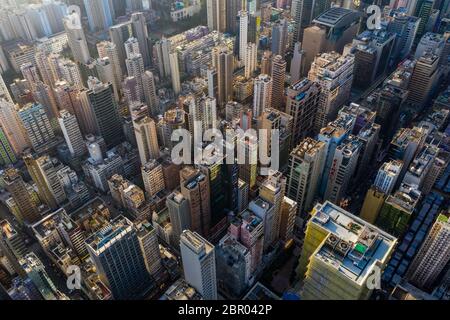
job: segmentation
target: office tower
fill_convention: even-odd
[[[437,218],[427,235],[420,249],[414,259],[409,269],[407,276],[410,282],[420,288],[427,290],[434,289],[433,285],[436,284],[436,281],[448,263],[450,255],[449,236],[450,238],[450,224],[448,214],[442,213]]]
[[[43,156],[36,159],[31,155],[28,155],[23,158],[27,168],[27,169],[32,179],[37,186],[39,198],[47,204],[51,209],[57,209],[60,205],[66,201],[67,197],[62,185],[57,176],[58,167],[60,164],[57,159],[53,158],[53,159],[48,156]]]
[[[280,171],[275,171],[270,174],[265,181],[261,184],[259,192],[259,197],[264,200],[271,204],[273,208],[273,220],[268,233],[265,229],[264,237],[265,235],[264,245],[265,249],[267,246],[274,245],[279,240],[279,236],[282,211],[282,203],[285,195],[286,189],[286,179]]]
[[[400,237],[405,233],[412,215],[420,199],[421,195],[420,191],[414,186],[407,185],[402,183],[399,189],[392,195],[388,196],[380,212],[376,221],[376,225],[395,236]]]
[[[386,71],[390,61],[392,48],[393,48],[395,38],[395,34],[377,30],[373,31],[366,30],[355,38],[352,43],[346,46],[346,50],[354,55],[354,74],[353,85],[358,88],[365,89],[372,85],[374,81],[383,75]]]
[[[76,117],[72,114],[65,110],[60,110],[60,116],[58,119],[59,124],[65,140],[70,152],[73,157],[80,157],[85,154],[86,148],[81,131],[78,124]]]
[[[296,202],[299,215],[296,224],[300,229],[306,217],[306,213],[312,208],[314,198],[317,196],[320,182],[325,163],[326,154],[325,143],[317,141],[311,138],[306,138],[290,153],[289,164],[289,168],[287,174],[288,180],[286,190],[286,196]]]
[[[67,34],[68,39],[68,43],[71,50],[74,58],[76,62],[82,63],[86,63],[89,61],[90,57],[89,51],[84,32],[81,25],[76,25],[78,24],[77,20],[82,20],[76,13],[71,13],[70,15],[66,16],[63,20],[64,27]]]
[[[379,170],[375,179],[374,186],[387,195],[391,194],[396,184],[401,171],[403,165],[402,161],[396,160],[392,160],[383,164]]]
[[[318,110],[315,119],[315,132],[319,132],[321,128],[325,127],[327,123],[334,120],[340,107],[350,98],[350,92],[354,74],[353,70],[354,62],[354,57],[351,55],[342,56],[334,51],[330,53],[324,53],[317,56],[312,63],[311,68],[308,74],[309,79],[318,83],[321,87]]]
[[[240,11],[245,11],[246,9],[243,5],[243,0],[226,0],[226,9],[225,7],[226,13],[226,32],[234,34],[236,34],[238,30],[238,26],[236,22],[236,17],[239,15]]]
[[[156,89],[155,83],[154,76],[152,72],[147,70],[142,75],[142,83],[145,103],[147,104],[150,110],[150,114],[153,116],[157,116],[159,113],[158,99]]]
[[[95,233],[86,240],[86,245],[90,256],[102,281],[107,284],[115,299],[134,299],[143,297],[144,290],[146,290],[149,284],[149,278],[143,254],[140,247],[138,232],[130,220],[122,216],[118,216],[109,223],[106,227],[101,229]]]
[[[210,227],[211,221],[210,184],[207,176],[203,173],[190,167],[185,167],[180,172],[181,193],[188,201],[190,210],[191,220],[190,230],[203,234],[207,237]]]
[[[130,21],[128,21],[123,23],[115,25],[109,28],[109,34],[111,41],[116,47],[118,56],[118,60],[120,64],[120,68],[122,71],[126,70],[126,66],[125,61],[127,57],[124,44],[129,38],[133,37],[132,25]]]
[[[31,281],[45,300],[67,300],[68,298],[57,289],[53,282],[50,278],[45,270],[44,264],[40,260],[35,253],[28,253],[24,258],[19,261],[27,276]]]
[[[251,256],[250,251],[236,239],[227,234],[220,241],[216,248],[217,270],[217,284],[221,291],[221,293],[225,294],[227,298],[232,298],[237,299],[244,293],[248,286],[251,276],[250,270]]]
[[[159,150],[157,134],[155,121],[151,118],[147,116],[143,116],[133,120],[133,124],[141,163],[143,165],[150,160],[159,158]]]
[[[114,96],[116,101],[117,101],[121,100],[120,99],[119,93],[120,95],[119,88],[115,80],[113,66],[109,58],[105,57],[100,59],[100,58],[96,60],[96,68],[99,80],[104,83],[111,83],[113,87]]]
[[[356,137],[350,134],[349,137],[343,141],[340,145],[338,145],[334,153],[333,164],[329,173],[324,199],[326,199],[336,204],[339,204],[346,194],[348,186],[352,180],[361,151],[362,145],[361,141]]]
[[[174,243],[179,244],[180,242],[180,237],[184,230],[191,230],[191,221],[190,206],[188,201],[180,192],[176,191],[169,195],[166,199],[166,204],[171,223],[173,230],[172,235],[174,239]]]
[[[234,60],[233,54],[229,50],[226,46],[221,46],[219,47],[215,47],[212,52],[212,63],[217,72],[217,78],[218,94],[217,101],[220,106],[224,106],[228,101],[232,100],[233,94],[232,86],[233,84]]]
[[[302,60],[304,53],[302,49],[301,42],[296,42],[294,46],[293,55],[290,66],[290,83],[293,84],[297,82],[301,79],[301,75],[304,74],[302,70]]]
[[[215,247],[197,233],[189,230],[184,230],[180,237],[180,248],[183,266],[185,280],[192,286],[207,300],[217,300],[216,268],[215,253]]]
[[[248,197],[249,193],[248,184],[243,181],[244,180],[239,179],[238,182],[238,208],[237,212],[239,213],[243,211],[248,205]]]
[[[272,68],[271,72],[272,82],[272,91],[271,106],[276,109],[280,110],[284,110],[284,106],[285,92],[284,88],[286,74],[286,70],[287,62],[279,55],[275,55],[272,60]]]
[[[113,97],[113,91],[112,84],[104,84],[97,79],[89,76],[89,89],[84,93],[92,114],[95,127],[96,133],[102,136],[105,140],[107,147],[111,147],[121,142],[123,137],[123,132],[118,128],[122,128],[120,121],[117,104]]]
[[[142,165],[141,169],[142,177],[144,184],[145,189],[147,193],[150,197],[153,197],[161,191],[165,189],[165,178],[164,174],[163,167],[158,161],[154,160],[150,160],[150,161]]]
[[[272,39],[271,50],[273,55],[279,55],[283,58],[284,58],[286,50],[288,39],[287,40],[288,35],[287,31],[288,24],[286,20],[287,19],[282,19],[278,21],[272,26]]]
[[[415,127],[411,129],[409,128],[400,128],[393,138],[390,144],[388,151],[388,158],[391,160],[401,160],[403,164],[398,181],[402,181],[405,174],[409,167],[411,162],[414,158],[418,151],[421,150],[425,137],[425,132],[421,129]]]
[[[157,233],[155,229],[150,222],[146,221],[136,223],[137,235],[140,247],[148,273],[155,277],[162,267],[161,258],[158,240]]]
[[[84,4],[88,20],[90,31],[93,32],[104,30],[111,26],[112,26],[115,15],[113,3],[111,1],[99,0],[84,0]]]
[[[176,96],[180,93],[181,89],[180,75],[179,66],[178,54],[177,52],[173,52],[169,54],[170,66],[170,73],[172,84],[172,88]]]
[[[367,275],[373,275],[376,268],[383,269],[387,263],[396,245],[397,239],[339,207],[327,201],[322,204],[317,204],[312,212],[312,216],[307,225],[304,243],[297,272],[298,276],[303,279],[302,298],[306,300],[323,299],[352,300],[367,300],[371,295],[374,287],[370,285],[371,278]],[[343,268],[344,265],[360,265],[360,268]],[[317,285],[316,279],[326,279],[321,286]],[[361,260],[367,263],[361,264]]]
[[[220,32],[225,32],[227,25],[227,0],[206,0],[207,12],[207,24],[208,28],[212,31],[214,30]],[[237,16],[235,14],[232,22],[235,22],[234,18]]]
[[[39,150],[39,149],[55,139],[55,136],[48,117],[45,111],[43,106],[40,104],[33,104],[29,103],[19,110],[18,114],[21,121],[33,148]]]
[[[248,37],[248,22],[249,24],[248,12],[244,10],[240,10],[238,14],[237,18],[239,22],[239,50],[238,52],[239,60],[245,63],[246,62]]]
[[[138,91],[139,101],[143,101],[144,99],[144,95],[142,81],[142,76],[144,72],[144,63],[141,54],[132,52],[128,56],[126,60],[127,70],[129,78],[130,77],[134,77],[136,80],[138,88]]]
[[[393,57],[398,61],[405,59],[411,51],[416,35],[420,20],[414,16],[410,16],[400,11],[394,11],[392,19],[388,21],[387,32],[393,33],[397,35],[392,53]]]
[[[25,129],[19,117],[15,107],[13,103],[2,99],[0,99],[0,124],[10,144],[14,151],[17,156],[21,154],[24,150],[30,146],[29,138],[27,137]]]
[[[414,16],[418,17],[420,20],[417,30],[416,40],[419,40],[426,31],[426,27],[429,19],[431,15],[434,4],[434,0],[424,0],[417,3],[417,5],[416,10]]]
[[[5,183],[6,190],[10,193],[18,208],[19,219],[21,223],[23,222],[30,223],[30,224],[40,220],[40,217],[38,209],[32,199],[25,183],[19,173],[17,169],[11,168],[6,169],[2,177]]]
[[[253,118],[257,118],[264,112],[266,108],[272,107],[272,89],[273,83],[272,78],[266,74],[262,74],[255,78],[254,84],[254,88],[253,111]]]
[[[304,78],[303,80],[294,82],[287,90],[286,100],[286,113],[293,117],[293,129],[291,142],[291,146],[295,147],[306,137],[312,135],[314,131],[315,118],[321,92],[321,88],[319,84],[308,79]]]
[[[334,51],[342,54],[345,45],[351,42],[354,37],[355,37],[359,27],[359,12],[339,7],[332,7],[314,19],[311,26],[305,29],[302,42],[304,54],[303,65],[304,75],[308,72],[313,61],[317,54],[324,52],[329,52]]]
[[[255,44],[259,42],[260,29],[261,23],[261,17],[255,14],[249,14],[249,18],[248,33],[247,38],[248,42],[255,43]]]
[[[249,41],[246,46],[246,54],[245,61],[244,66],[245,64],[245,69],[244,73],[246,78],[250,79],[255,71],[256,71],[257,65],[257,47],[255,43],[250,43]]]
[[[257,155],[258,149],[257,144],[257,139],[252,137],[248,139],[243,138],[237,141],[238,147],[238,151],[243,147],[245,153],[244,158],[244,163],[239,165],[239,178],[243,180],[248,186],[250,190],[256,185],[257,169]],[[240,159],[239,154],[238,155],[238,159]]]
[[[0,164],[4,166],[6,166],[14,163],[18,160],[17,159],[12,148],[2,127],[0,125]]]
[[[137,39],[139,43],[139,48],[142,55],[144,61],[144,65],[147,67],[151,65],[151,45],[148,33],[147,24],[146,19],[144,13],[140,12],[135,12],[131,14],[131,20],[133,32],[134,35]]]
[[[102,59],[108,57],[112,66],[115,84],[117,89],[120,90],[121,86],[122,78],[122,71],[119,56],[118,50],[116,46],[113,42],[105,41],[97,43],[97,50],[100,58]]]
[[[440,69],[438,68],[439,56],[431,53],[427,53],[420,57],[417,61],[414,68],[410,82],[408,88],[409,89],[408,102],[412,104],[416,105],[420,107],[425,105],[436,88],[436,82],[440,75]]]

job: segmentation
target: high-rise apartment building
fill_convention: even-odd
[[[76,117],[72,114],[65,110],[61,110],[59,119],[58,117],[59,124],[65,140],[70,152],[73,157],[80,157],[86,153],[86,146],[79,126]]]
[[[245,54],[246,52],[245,63],[245,77],[249,79],[250,78],[251,78],[257,67],[257,45],[254,43],[249,42],[246,46],[247,48]]]
[[[407,276],[412,283],[420,288],[427,290],[433,289],[433,285],[447,264],[450,258],[450,248],[449,244],[450,234],[450,223],[448,214],[442,213],[437,218],[427,235],[425,240],[422,245],[409,269]]]
[[[245,63],[246,62],[248,37],[248,27],[249,21],[248,12],[244,10],[240,10],[238,14],[237,18],[239,22],[239,53],[238,55],[240,60]]]
[[[41,148],[54,141],[55,135],[51,125],[47,114],[44,108],[41,104],[37,103],[29,103],[23,107],[18,111],[18,115],[20,119],[33,148],[38,151]]]
[[[133,12],[131,15],[131,22],[132,26],[133,34],[138,40],[140,53],[141,53],[143,58],[144,64],[147,67],[151,65],[151,50],[152,52],[150,40],[148,33],[147,23],[146,18],[143,12]]]
[[[271,107],[280,110],[284,110],[285,98],[285,87],[286,69],[287,63],[280,54],[273,57],[272,62],[271,79],[272,77],[272,90]]]
[[[272,106],[272,91],[273,83],[272,79],[269,75],[265,74],[261,74],[256,78],[254,82],[253,115],[254,118],[258,118],[266,109]]]
[[[391,194],[394,189],[396,185],[402,169],[403,165],[402,161],[398,160],[391,160],[393,161],[386,162],[381,166],[379,170],[375,179],[374,186],[387,195]]]
[[[144,184],[145,190],[150,197],[153,197],[160,192],[165,189],[165,178],[164,174],[163,167],[157,160],[151,160],[141,166],[141,171],[142,177]]]
[[[82,63],[86,63],[89,61],[90,57],[89,51],[85,35],[81,25],[81,18],[75,13],[71,13],[71,14],[63,18],[63,22],[65,30],[67,34],[68,39],[68,43],[71,50],[74,58],[76,62]]]
[[[321,128],[325,127],[329,122],[334,120],[340,107],[347,102],[350,97],[350,92],[354,74],[353,65],[354,67],[354,57],[350,55],[343,56],[335,52],[323,53],[315,57],[308,74],[308,78],[312,81],[319,83],[321,87],[318,110],[315,119],[315,132],[319,132]]]
[[[215,247],[197,233],[189,230],[184,230],[180,237],[180,248],[183,266],[185,280],[192,286],[207,300],[213,300],[217,299],[216,267],[215,254]]]
[[[21,121],[15,106],[13,103],[0,98],[0,123],[3,130],[16,155],[20,155],[24,150],[30,146],[30,142],[25,129]]]
[[[159,149],[157,133],[156,128],[156,124],[154,120],[148,116],[144,116],[133,120],[134,131],[139,152],[140,159],[142,166],[150,160],[159,158]]]

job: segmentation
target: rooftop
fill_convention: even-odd
[[[365,282],[367,277],[379,262],[383,262],[388,258],[396,243],[397,239],[378,228],[355,216],[328,201],[324,203],[316,205],[313,210],[311,219],[309,223],[314,224],[325,230],[329,234],[326,238],[314,253],[316,258],[321,260],[335,269],[359,285]]]

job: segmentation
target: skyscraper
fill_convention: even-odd
[[[131,221],[122,216],[118,216],[111,221],[108,226],[99,230],[86,240],[87,249],[92,260],[101,279],[110,289],[115,299],[136,299],[144,297],[144,293],[150,283],[149,275],[146,266],[143,253],[139,242],[138,231]]]
[[[169,195],[166,199],[166,203],[168,210],[169,215],[173,230],[174,243],[179,244],[180,242],[180,237],[184,230],[191,230],[191,221],[190,208],[188,200],[179,192],[175,191]]]
[[[133,36],[132,25],[130,21],[128,21],[113,26],[109,28],[109,33],[111,41],[116,47],[118,56],[118,60],[120,64],[120,68],[122,71],[126,70],[125,60],[127,57],[125,49],[124,44],[129,38]]]
[[[247,38],[248,32],[248,25],[249,21],[248,17],[248,13],[249,12],[240,10],[238,14],[239,28],[239,60],[243,61],[245,64],[247,55],[246,53],[247,49],[248,37]]]
[[[147,67],[151,65],[151,45],[148,33],[146,18],[143,12],[135,12],[131,14],[131,19],[133,34],[137,39],[139,43],[139,48],[143,58],[144,64]]]
[[[85,154],[86,150],[86,146],[84,142],[83,137],[76,118],[73,114],[70,113],[66,110],[61,110],[59,119],[58,117],[59,124],[64,136],[64,138],[71,154],[74,157],[79,157]]]
[[[29,103],[19,110],[18,114],[21,121],[33,148],[38,150],[42,147],[44,147],[55,139],[55,135],[50,123],[49,119],[42,105],[35,103]]]
[[[15,107],[13,103],[0,98],[0,124],[10,144],[14,151],[17,156],[21,154],[24,150],[30,146],[30,141],[26,134],[26,131],[20,119]]]
[[[289,160],[289,168],[287,174],[288,179],[286,189],[286,196],[297,202],[298,217],[296,223],[300,230],[306,217],[306,213],[311,209],[314,199],[317,195],[325,162],[326,155],[325,144],[310,138],[306,138],[291,152]]]
[[[192,286],[207,300],[213,300],[217,299],[216,267],[215,256],[215,247],[197,233],[186,230],[180,235],[180,248],[184,272],[184,276],[187,282]]]
[[[269,75],[265,74],[261,74],[255,79],[254,84],[253,112],[253,118],[257,118],[263,113],[265,109],[272,106],[272,89],[273,83],[272,79]]]
[[[282,56],[276,55],[272,60],[272,68],[271,72],[272,82],[272,90],[271,107],[280,110],[284,110],[285,98],[285,85],[286,69],[287,63]]]
[[[75,13],[71,13],[70,15],[66,16],[63,20],[64,27],[66,31],[68,39],[68,43],[74,57],[75,61],[82,63],[87,63],[90,58],[89,50],[87,44],[84,32],[81,25],[77,23],[82,19]]]
[[[423,106],[430,98],[436,88],[436,82],[439,77],[441,72],[438,66],[439,60],[439,56],[435,54],[427,52],[423,56],[419,58],[415,65],[408,88],[410,89],[408,97],[408,102],[418,106]]]
[[[155,121],[151,118],[147,116],[143,116],[133,120],[133,124],[140,158],[142,166],[150,160],[159,158],[159,150],[157,134]]]
[[[47,156],[43,156],[36,159],[31,155],[24,156],[24,161],[30,175],[37,187],[39,198],[54,210],[58,208],[66,201],[67,197],[62,184],[57,176],[58,167],[61,166],[57,159]]]
[[[257,47],[255,43],[250,43],[250,41],[247,45],[245,63],[245,77],[247,78],[251,78],[256,69],[257,65]]]
[[[96,133],[103,137],[108,147],[114,146],[121,142],[123,137],[123,132],[117,129],[122,127],[120,121],[117,104],[113,97],[113,91],[112,84],[106,84],[102,83],[97,79],[89,76],[89,89],[84,94],[89,105],[95,126]]]
[[[215,30],[221,32],[225,32],[227,25],[227,0],[206,0],[207,12],[207,25],[210,30]],[[233,1],[235,0],[231,0],[229,2]],[[235,15],[233,21],[234,21]]]
[[[284,58],[286,50],[288,33],[287,32],[287,20],[285,19],[281,19],[274,24],[272,28],[272,41],[271,48],[272,54],[276,55],[280,55],[283,59]]]
[[[291,141],[291,146],[295,147],[306,137],[312,135],[314,131],[315,119],[320,97],[321,89],[319,84],[306,78],[302,80],[295,82],[287,89],[286,101],[286,112],[293,117],[293,131]]]
[[[407,276],[411,282],[420,288],[427,290],[433,289],[433,285],[442,271],[449,261],[450,253],[449,238],[450,240],[450,223],[448,215],[444,213],[439,215],[427,235],[419,251],[415,257],[413,262],[409,269]]]
[[[111,26],[115,17],[115,13],[113,3],[108,0],[84,0],[84,5],[86,10],[87,18],[88,16],[89,27],[91,31],[99,31],[104,30]]]
[[[119,59],[119,54],[118,50],[116,46],[113,42],[105,41],[97,43],[97,50],[100,58],[108,57],[113,69],[114,79],[116,84],[116,88],[121,88],[122,74],[121,63]]]
[[[179,65],[178,54],[176,51],[169,54],[170,68],[170,74],[172,82],[172,88],[176,96],[177,95],[179,94],[181,90],[180,74]]]
[[[3,175],[3,179],[5,183],[6,190],[10,193],[18,208],[18,212],[20,220],[20,222],[32,223],[36,222],[40,220],[40,216],[38,210],[29,193],[27,189],[27,186],[20,175],[17,169],[11,168],[5,170]]]
[[[218,94],[217,101],[220,106],[224,106],[228,101],[232,100],[233,92],[232,88],[233,82],[234,60],[233,54],[229,50],[226,46],[220,46],[214,48],[212,52],[212,63],[217,72],[218,86]]]
[[[155,83],[154,76],[152,72],[147,70],[142,75],[142,83],[145,103],[149,106],[150,115],[154,116],[154,117],[158,115],[160,111],[159,112],[158,100]]]

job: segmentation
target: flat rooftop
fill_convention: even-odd
[[[324,242],[319,246],[314,254],[316,258],[333,267],[339,272],[358,284],[361,285],[378,262],[384,262],[388,258],[396,243],[397,239],[378,228],[357,217],[328,201],[322,204],[317,204],[313,210],[313,215],[309,223],[315,224],[329,233]]]

